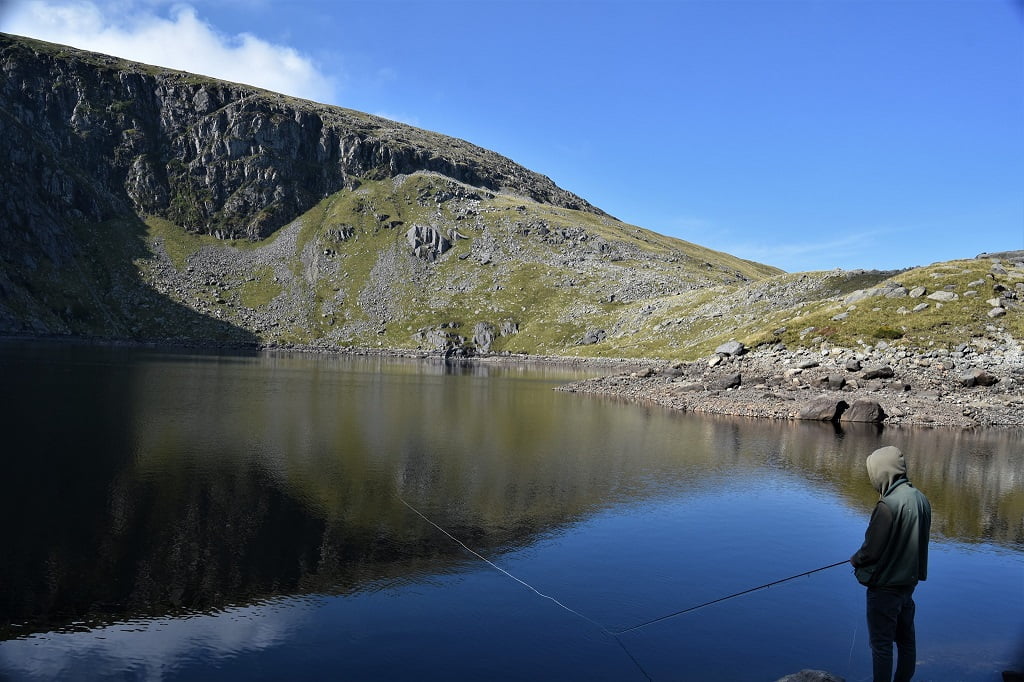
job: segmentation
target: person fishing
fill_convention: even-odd
[[[918,582],[927,579],[929,537],[931,518],[931,508],[927,497],[910,483],[903,453],[897,447],[887,446],[874,451],[866,460],[866,468],[871,483],[880,495],[867,527],[863,544],[849,560],[854,567],[857,580],[866,587],[866,606],[870,648],[872,652],[874,682],[906,682],[912,679],[916,668],[915,604],[913,594]],[[895,642],[898,653],[897,664],[893,676],[893,646]]]

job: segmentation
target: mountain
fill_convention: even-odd
[[[822,336],[805,330],[830,326],[833,340],[880,332],[885,339],[915,333],[884,312],[863,331],[843,299],[855,292],[917,281],[917,273],[865,272],[789,273],[620,222],[541,175],[467,142],[347,109],[310,102],[246,86],[0,33],[0,330],[5,335],[54,335],[125,340],[308,346],[329,349],[366,347],[466,354],[490,352],[623,357],[698,357],[728,338],[757,342],[811,343]],[[914,313],[925,331],[945,325],[973,335],[991,306],[983,307],[993,293],[987,289],[970,301],[969,320],[949,306],[936,319]],[[1013,295],[1018,281],[1008,275],[1000,286]]]

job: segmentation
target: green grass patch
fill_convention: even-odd
[[[239,299],[240,304],[246,307],[255,309],[267,305],[282,292],[283,288],[275,279],[273,270],[266,266],[252,273],[252,279],[243,283],[238,289]]]
[[[194,254],[202,248],[207,246],[222,247],[229,246],[241,249],[255,249],[272,242],[275,237],[257,243],[246,239],[223,240],[208,234],[200,234],[187,231],[179,226],[165,219],[149,215],[144,221],[147,228],[147,235],[151,242],[157,239],[161,240],[164,250],[176,268],[180,270],[185,267],[188,257]]]

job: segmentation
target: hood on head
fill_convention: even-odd
[[[883,496],[893,483],[900,478],[906,478],[907,471],[903,453],[897,448],[893,446],[886,446],[875,451],[866,459],[866,466],[869,478],[874,488]]]

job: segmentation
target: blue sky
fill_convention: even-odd
[[[1024,247],[1024,2],[1020,0],[545,0],[447,0],[414,2],[399,0],[196,0],[186,3],[157,0],[0,0],[0,30],[240,81],[392,118],[488,147],[550,178],[624,221],[791,271],[906,267]]]

